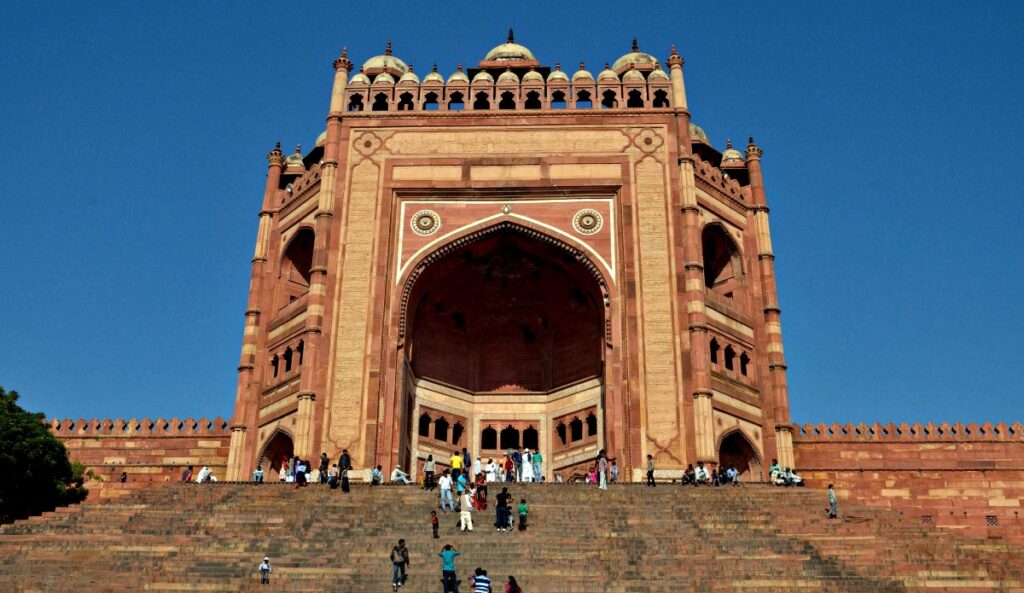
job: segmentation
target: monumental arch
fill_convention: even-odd
[[[758,480],[771,457],[791,466],[793,450],[766,199],[757,144],[717,149],[690,117],[681,57],[673,48],[664,62],[634,47],[597,72],[541,62],[511,34],[472,67],[443,76],[434,68],[421,77],[389,47],[357,69],[344,51],[337,61],[325,132],[309,152],[272,150],[259,223],[226,477],[241,479],[259,462],[276,467],[282,454],[335,457],[347,448],[358,470],[376,465],[418,468],[429,454],[442,461],[462,447],[486,459],[512,447],[538,448],[546,455],[545,474],[568,471],[605,449],[631,477],[641,472],[650,453],[665,478],[680,474],[687,464],[727,459]]]

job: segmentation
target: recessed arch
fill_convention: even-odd
[[[310,283],[312,263],[315,240],[315,235],[312,229],[304,226],[298,229],[288,242],[282,252],[278,276],[293,283],[308,287]]]
[[[758,449],[744,431],[738,426],[722,433],[719,437],[716,449],[718,452],[719,468],[727,469],[731,466],[735,466],[741,476],[745,475],[752,476],[759,480],[761,476],[762,458]]]
[[[294,442],[291,434],[283,428],[278,427],[267,439],[260,449],[257,458],[257,464],[265,464],[263,468],[265,473],[271,470],[276,472],[280,471],[282,457],[288,458],[294,454]]]
[[[741,284],[743,277],[742,259],[740,250],[736,243],[725,228],[719,223],[709,223],[703,227],[701,234],[705,282],[705,287],[728,298],[732,298],[734,291]]]

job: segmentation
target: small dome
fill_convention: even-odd
[[[319,134],[315,142],[315,146],[319,147],[325,145],[327,135],[327,131],[325,130]]]
[[[581,79],[586,79],[593,80],[594,78],[590,72],[586,70],[584,64],[581,62],[579,69],[572,77],[572,80],[575,81]]]
[[[420,84],[420,79],[413,71],[411,63],[409,66],[409,70],[401,76],[398,80],[399,84],[405,83]]]
[[[485,71],[480,71],[472,78],[472,83],[484,82],[493,83],[494,81],[493,77]]]
[[[400,77],[408,71],[408,66],[400,59],[392,55],[391,43],[388,41],[384,54],[372,57],[365,62],[362,67],[366,74],[371,76],[385,72],[391,75]]]
[[[436,64],[434,64],[432,71],[426,75],[423,79],[423,83],[430,82],[435,82],[444,83],[444,78],[438,73]]]
[[[633,38],[632,51],[622,56],[614,62],[612,68],[616,73],[621,73],[633,67],[643,71],[648,71],[653,70],[659,66],[659,62],[652,55],[639,51],[637,39]]]
[[[533,69],[525,74],[522,79],[523,82],[543,82],[545,78],[541,74]]]
[[[669,80],[669,76],[659,65],[656,69],[649,73],[648,80]]]
[[[554,71],[550,72],[547,78],[548,82],[555,80],[569,81],[569,77],[562,71],[560,67],[560,63],[556,63],[556,67]]]
[[[447,83],[458,82],[462,82],[469,83],[470,81],[467,75],[463,71],[462,66],[463,65],[459,64],[456,71],[448,77]]]
[[[722,154],[722,166],[735,165],[742,165],[745,161],[745,160],[742,154],[732,146],[731,141],[727,139],[726,149]]]
[[[497,80],[498,83],[519,83],[519,78],[515,73],[510,70],[506,70],[506,71],[500,74]]]
[[[356,74],[350,79],[349,84],[363,84],[370,85],[370,80],[362,70]]]
[[[513,31],[510,28],[507,42],[495,47],[486,54],[484,61],[498,61],[537,62],[536,58],[529,49],[516,43],[515,44]]]
[[[643,74],[638,71],[634,69],[629,69],[631,70],[626,71],[622,78],[623,81],[638,81],[642,82],[645,80]]]
[[[303,158],[301,151],[301,146],[296,146],[296,151],[288,156],[285,160],[286,167],[291,168],[296,166],[304,169]]]
[[[375,77],[373,83],[378,84],[384,83],[393,85],[395,83],[395,79],[391,75],[386,72],[382,72]]]
[[[711,147],[711,144],[705,131],[699,126],[691,122],[689,125],[689,133],[691,138],[691,142],[700,142]]]
[[[619,81],[618,75],[606,65],[604,70],[598,74],[598,81],[605,80],[613,80],[617,82]]]

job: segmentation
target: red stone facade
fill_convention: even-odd
[[[690,462],[735,464],[749,480],[763,480],[771,458],[805,471],[812,486],[835,480],[843,495],[930,516],[936,524],[979,526],[978,520],[1012,523],[1021,498],[1020,427],[965,427],[963,433],[938,432],[838,433],[791,426],[767,200],[759,148],[751,138],[741,152],[729,142],[720,151],[691,120],[683,77],[683,60],[673,47],[663,63],[635,47],[595,76],[582,66],[572,74],[543,64],[511,38],[466,72],[418,76],[390,50],[367,60],[357,74],[345,51],[336,61],[326,128],[310,151],[286,155],[276,146],[271,152],[256,239],[228,458],[223,472],[228,479],[245,479],[257,463],[294,453],[312,458],[348,449],[357,469],[399,464],[416,472],[428,454],[443,463],[456,447],[486,458],[509,446],[537,446],[545,456],[545,476],[586,464],[603,448],[618,462],[623,480],[640,479],[648,453],[655,458],[660,479],[676,478]],[[223,455],[224,432],[218,426],[215,438],[144,442],[148,446]],[[106,464],[108,456],[147,461],[149,453],[120,455],[128,441],[100,436],[88,462]],[[56,431],[77,452],[86,450],[64,431]]]

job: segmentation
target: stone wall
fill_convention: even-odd
[[[841,499],[857,504],[893,508],[924,522],[982,537],[1003,537],[1024,543],[1024,519],[1021,504],[1024,493],[1024,427],[1020,424],[930,424],[816,425],[794,426],[794,450],[797,469],[811,487],[824,489],[833,482]]]
[[[167,420],[80,419],[76,421],[54,419],[49,421],[50,430],[66,445],[71,460],[82,462],[100,478],[87,481],[86,486],[90,491],[88,502],[94,502],[122,495],[132,491],[159,483],[178,480],[184,467],[192,464],[197,470],[204,465],[210,466],[216,476],[223,479],[226,469],[230,438],[230,430],[226,421],[219,417],[212,420],[206,418],[181,420],[174,418]],[[126,483],[119,482],[118,478],[123,471],[128,475]]]

